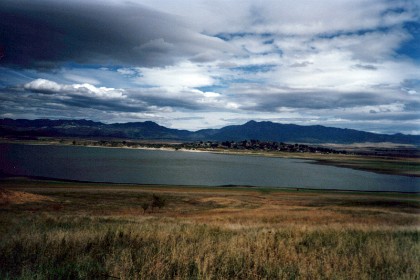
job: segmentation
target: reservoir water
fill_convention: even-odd
[[[0,172],[13,175],[37,176],[60,179],[100,182],[147,184],[191,185],[217,186],[228,185],[241,185],[261,187],[281,187],[378,191],[417,192],[420,187],[420,178],[380,174],[338,167],[315,164],[315,161],[307,160],[216,154],[204,152],[200,153],[175,151],[96,148],[90,147],[68,146],[4,144],[0,144]]]

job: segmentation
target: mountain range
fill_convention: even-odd
[[[195,131],[173,129],[161,126],[152,121],[108,124],[86,120],[59,120],[39,119],[35,120],[17,119],[0,119],[0,136],[5,137],[68,137],[91,138],[111,138],[145,140],[203,141],[237,141],[253,139],[263,141],[269,141],[303,143],[339,143],[386,142],[420,145],[420,135],[388,134],[379,134],[349,129],[327,127],[319,125],[309,126],[301,126],[293,124],[283,124],[266,121],[259,122],[250,121],[242,125],[232,125],[217,129],[206,129]]]

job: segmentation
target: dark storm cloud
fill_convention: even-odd
[[[223,48],[222,40],[205,36],[189,30],[175,17],[137,5],[124,3],[124,4],[83,1],[16,1],[2,0],[0,4],[0,44],[5,53],[0,63],[7,66],[27,68],[54,68],[65,62],[84,64],[155,66],[160,66],[174,63],[178,58],[192,56],[205,51],[209,48]]]

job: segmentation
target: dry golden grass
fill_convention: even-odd
[[[19,191],[13,191],[0,188],[0,205],[3,204],[20,204],[25,203],[42,201],[51,200],[51,199],[45,196],[30,193]]]
[[[2,186],[10,191],[24,191],[52,199],[21,204],[3,204],[0,209],[0,279],[216,279],[416,279],[420,274],[419,212],[420,204],[418,195],[340,193],[241,188],[204,188],[156,186],[105,185],[27,181],[2,181]],[[144,213],[140,203],[151,198],[152,193],[166,199],[166,207]]]

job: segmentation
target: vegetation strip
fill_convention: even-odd
[[[172,186],[143,186],[41,181],[16,179],[0,181],[0,186],[10,192],[30,193],[44,199],[22,203],[0,203],[0,279],[109,279],[113,277],[121,279],[355,279],[415,279],[420,273],[419,211],[420,199],[418,195],[317,192],[247,188],[215,188]],[[157,197],[163,204],[151,206]]]

